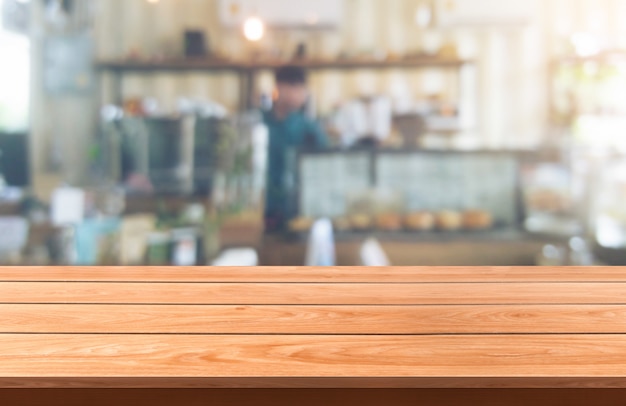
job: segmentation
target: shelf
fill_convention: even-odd
[[[314,70],[353,69],[384,69],[431,68],[435,67],[444,68],[459,68],[472,62],[468,60],[428,57],[423,57],[421,58],[391,60],[367,60],[363,59],[347,60],[316,60],[294,61],[262,61],[252,67],[258,69],[272,69],[287,64],[291,64]]]
[[[188,60],[147,61],[145,60],[107,60],[97,62],[95,66],[101,70],[121,72],[126,71],[137,71],[141,72],[160,71],[182,71],[207,70],[211,71],[226,70],[242,70],[242,65],[234,61],[220,60],[199,60],[190,59]]]
[[[251,71],[277,68],[286,64],[299,66],[311,70],[344,70],[367,69],[406,69],[429,68],[459,68],[473,62],[469,60],[432,57],[423,57],[419,58],[390,60],[360,59],[346,60],[267,60],[247,61],[199,59],[183,59],[158,61],[136,60],[105,60],[95,63],[99,70],[121,72],[127,71],[146,72],[169,71],[218,71],[222,70],[239,71]]]

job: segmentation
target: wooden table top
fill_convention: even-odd
[[[99,388],[250,388],[584,388],[589,387],[626,388],[626,268],[290,268],[0,268],[0,388],[80,387]]]

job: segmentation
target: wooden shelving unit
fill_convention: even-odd
[[[312,70],[370,69],[381,69],[402,68],[406,69],[427,68],[458,68],[473,62],[469,60],[432,57],[420,57],[420,58],[384,60],[370,59],[341,59],[329,60],[317,59],[295,60],[274,60],[264,59],[241,61],[222,59],[176,59],[156,61],[146,60],[105,60],[97,62],[96,67],[101,70],[118,72],[133,71],[149,72],[154,71],[196,71],[200,70],[213,71],[225,70],[244,71],[254,71],[275,68],[286,64],[300,66]]]
[[[464,66],[472,64],[474,61],[456,58],[446,58],[425,56],[412,58],[394,59],[313,59],[289,60],[267,59],[232,60],[228,59],[179,59],[157,60],[127,59],[116,59],[96,61],[95,68],[102,73],[113,73],[115,80],[115,97],[119,103],[122,97],[122,79],[124,74],[129,73],[188,72],[208,72],[229,71],[238,75],[242,83],[240,99],[242,109],[251,108],[251,96],[256,75],[260,71],[271,69],[287,64],[299,66],[311,71],[334,70],[350,70],[373,69],[377,70],[392,69],[426,69],[431,68],[460,70]]]

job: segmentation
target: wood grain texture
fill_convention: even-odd
[[[626,267],[602,267],[596,268],[574,267],[400,267],[385,268],[369,267],[340,267],[318,268],[296,267],[275,267],[239,268],[225,267],[221,268],[201,267],[195,268],[151,267],[22,267],[16,268],[0,267],[0,281],[59,281],[154,282],[261,282],[350,283],[426,283],[439,282],[443,283],[478,282],[528,282],[532,281],[551,282],[626,282]]]
[[[343,377],[295,377],[267,378],[261,377],[199,378],[181,377],[183,378],[101,377],[86,378],[82,377],[44,377],[10,378],[0,377],[0,392],[9,389],[20,389],[26,392],[39,389],[51,390],[56,389],[64,389],[71,391],[82,389],[113,389],[117,388],[152,389],[158,388],[199,390],[203,389],[244,390],[264,388],[264,389],[301,390],[310,388],[319,389],[392,389],[396,390],[407,389],[486,389],[490,390],[511,389],[568,389],[572,390],[587,389],[595,390],[608,389],[613,390],[626,389],[623,376],[609,377],[543,377],[539,378],[519,377],[491,377],[487,380],[482,377],[445,378],[441,376],[432,378],[416,377],[406,378],[392,377],[388,378],[380,377],[359,378]]]
[[[626,283],[444,283],[408,283],[404,284],[358,283],[320,283],[310,284],[298,283],[168,283],[30,282],[0,282],[0,303],[82,303],[105,304],[222,304],[328,305],[401,305],[470,304],[474,305],[493,304],[626,304]]]
[[[570,406],[614,406],[626,403],[626,390],[618,389],[444,389],[380,389],[374,388],[352,389],[256,389],[178,389],[122,389],[36,389],[27,391],[16,389],[0,389],[0,398],[5,404],[13,406],[86,406],[137,405],[164,406],[180,405],[189,406],[235,406],[243,405],[266,406],[291,406],[348,405],[371,406],[391,405],[396,406],[431,406],[436,405],[451,406],[468,405],[491,406],[565,405]]]
[[[382,335],[489,334],[571,334],[575,333],[626,334],[626,306],[471,306],[337,306],[187,306],[57,305],[0,305],[0,312],[4,320],[0,325],[0,333],[39,333],[158,334],[224,334],[351,335],[361,334]]]
[[[159,62],[128,60],[104,60],[96,63],[96,67],[102,70],[123,71],[137,71],[141,72],[150,71],[202,71],[217,70],[240,71],[253,71],[273,69],[283,66],[285,62],[281,60],[242,61],[224,60],[197,60],[181,59],[179,60],[170,60]],[[431,57],[397,60],[358,59],[352,60],[325,60],[319,59],[290,62],[309,70],[368,69],[388,69],[431,68],[435,67],[444,68],[459,68],[467,64],[472,64],[470,60]]]
[[[626,388],[626,269],[613,268],[185,268],[0,268],[0,388],[155,388],[529,388]]]
[[[490,378],[504,377],[521,378],[579,378],[583,383],[585,378],[610,378],[606,381],[616,385],[615,377],[622,377],[626,368],[626,335],[515,336],[507,335],[471,336],[190,336],[126,335],[9,335],[0,335],[0,377],[29,379],[51,377],[120,378],[203,378],[208,383],[213,378],[263,377],[278,386],[282,377],[321,378],[436,378],[442,381],[464,378],[481,378],[485,385],[490,385]],[[237,380],[233,379],[228,385],[236,387]],[[620,384],[626,386],[626,378]]]

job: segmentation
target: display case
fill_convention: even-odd
[[[516,152],[473,151],[414,151],[368,150],[364,151],[350,151],[302,152],[299,157],[297,186],[292,194],[298,208],[296,217],[301,219],[332,218],[339,232],[383,230],[388,231],[418,231],[410,225],[419,219],[428,224],[428,215],[432,216],[432,227],[425,227],[420,231],[456,231],[518,230],[523,228],[523,209],[520,176],[520,170],[525,154]]]

